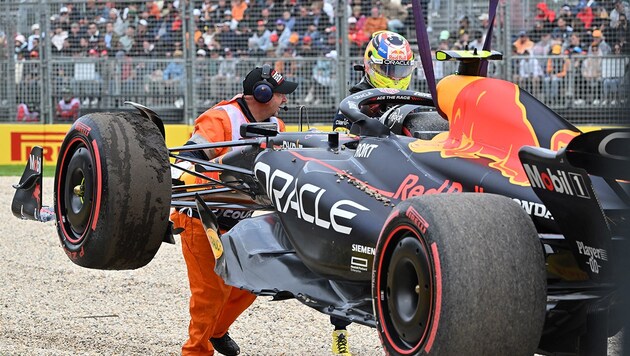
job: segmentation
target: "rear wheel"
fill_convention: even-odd
[[[535,351],[543,329],[546,301],[546,278],[542,248],[536,231],[529,217],[509,198],[488,194],[461,193],[435,195],[409,199],[399,204],[390,215],[377,244],[374,266],[372,295],[379,335],[387,353],[401,355],[532,355]]]
[[[151,261],[160,246],[168,227],[171,187],[168,152],[157,126],[153,122],[134,113],[96,113],[81,117],[72,125],[61,146],[55,178],[55,204],[58,233],[64,249],[73,262],[84,267],[102,269],[133,269],[141,267]]]

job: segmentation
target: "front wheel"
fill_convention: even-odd
[[[404,201],[395,208],[383,229],[377,244],[373,272],[372,295],[378,331],[383,346],[389,355],[531,355],[535,353],[543,328],[546,302],[546,276],[542,247],[532,221],[510,198],[488,194],[461,193],[425,196]]]
[[[58,234],[65,252],[73,262],[83,267],[114,270],[139,268],[150,262],[159,248],[167,230],[171,195],[170,168],[167,149],[158,128],[153,122],[134,113],[94,113],[80,118],[72,125],[61,146],[55,177],[55,204]]]

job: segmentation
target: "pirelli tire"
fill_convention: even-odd
[[[424,196],[410,199],[401,203],[393,210],[382,231],[377,245],[373,268],[372,295],[377,327],[382,344],[387,354],[396,355],[534,355],[543,329],[546,306],[546,274],[542,247],[533,223],[518,204],[506,197],[489,194],[462,193]]]
[[[75,264],[89,268],[111,270],[136,269],[148,264],[156,254],[168,228],[171,190],[170,168],[166,146],[158,128],[152,121],[134,113],[93,113],[80,118],[72,125],[61,146],[56,169],[55,182],[55,204],[58,234],[66,254]]]
[[[426,112],[415,112],[407,115],[403,123],[403,132],[405,135],[412,136],[422,139],[430,139],[440,132],[449,131],[449,125],[448,121],[441,117],[439,113],[435,111],[428,111]]]

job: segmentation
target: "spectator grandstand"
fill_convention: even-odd
[[[125,109],[124,101],[136,101],[153,107],[169,121],[187,123],[216,102],[237,93],[246,70],[254,64],[270,63],[301,85],[289,100],[294,105],[304,105],[327,121],[350,86],[360,77],[351,67],[362,62],[362,50],[373,32],[384,29],[397,31],[414,42],[416,37],[410,0],[355,0],[342,2],[333,0],[195,0],[191,1],[9,0],[0,3],[0,75],[9,79],[0,85],[0,121],[14,121],[22,103],[37,115],[38,120],[56,122],[55,108],[68,87],[79,101],[81,114],[92,111]],[[608,123],[622,123],[626,104],[629,52],[627,14],[630,6],[623,0],[588,1],[584,0],[525,2],[502,2],[498,11],[493,40],[494,48],[504,53],[505,61],[493,64],[490,75],[513,81],[572,120],[589,117]],[[481,48],[489,25],[487,1],[475,0],[458,1],[422,0],[433,50]],[[439,78],[455,71],[451,63],[434,63]],[[411,87],[426,91],[426,80],[419,69]]]

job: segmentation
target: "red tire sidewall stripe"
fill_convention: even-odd
[[[93,213],[91,217],[92,221],[91,228],[95,232],[100,212],[102,192],[101,186],[102,184],[102,176],[100,155],[98,147],[96,140],[92,140],[92,146],[94,154],[95,163],[96,169],[96,184],[95,188],[96,194],[96,204],[93,208]]]
[[[434,271],[435,275],[435,292],[433,320],[429,334],[429,337],[426,345],[424,349],[425,353],[429,353],[433,345],[438,328],[440,319],[441,312],[442,294],[441,271],[441,267],[438,250],[437,244],[433,242],[430,247],[433,260]]]
[[[77,239],[72,238],[68,232],[65,227],[65,223],[60,221],[59,225],[62,232],[63,232],[64,238],[73,244],[77,244],[86,235],[86,231]],[[69,150],[64,150],[60,166],[59,177],[63,176],[64,173],[67,168],[65,165]],[[71,148],[73,144],[77,141],[86,143],[85,141],[81,136],[72,138],[66,147]],[[61,186],[66,183],[61,179],[57,178],[57,187],[56,192],[58,193],[62,191]],[[64,216],[61,210],[61,204],[57,203],[56,206],[57,211],[57,215],[60,219]],[[64,197],[57,196],[57,199],[64,199]]]
[[[419,342],[412,349],[406,350],[399,348],[393,340],[386,326],[383,322],[381,328],[387,340],[397,353],[403,355],[408,355],[413,353],[417,351],[425,339],[426,337],[426,330]],[[376,289],[379,294],[377,297],[377,310],[380,315],[384,315],[382,303],[380,295],[381,287],[381,274],[383,261],[382,255],[378,262],[377,276],[376,281]],[[398,226],[388,234],[386,239],[380,251],[386,251],[388,246],[393,238],[399,231],[403,229],[410,230],[409,226]],[[432,314],[433,310],[431,310],[430,315]],[[421,243],[425,243],[420,239]],[[433,309],[433,305],[429,308]],[[433,340],[430,340],[432,345]]]
[[[101,169],[100,162],[100,158],[98,154],[98,150],[95,150],[97,174],[97,182],[96,186],[97,198],[96,215],[92,214],[89,218],[93,220],[91,226],[92,230],[94,230],[96,225],[96,221],[98,217],[98,210],[100,209],[101,191],[100,187],[101,185],[101,179],[100,175]],[[81,241],[86,235],[89,229],[86,229],[80,237],[76,239],[72,238],[66,229],[64,223],[60,221],[59,225],[63,233],[65,239],[69,241],[70,243],[75,245]],[[87,139],[81,136],[78,136],[73,138],[68,142],[67,147],[71,147],[75,142],[79,141],[84,143],[86,147],[90,146]],[[59,168],[60,170],[59,175],[61,176],[66,168],[65,163],[68,156],[68,149],[63,154]],[[64,182],[60,179],[57,179],[57,192],[61,192],[61,186]],[[62,217],[63,215],[61,211],[60,204],[56,204],[57,216]],[[95,141],[92,141],[92,147],[96,148]],[[58,195],[57,199],[61,199]]]

